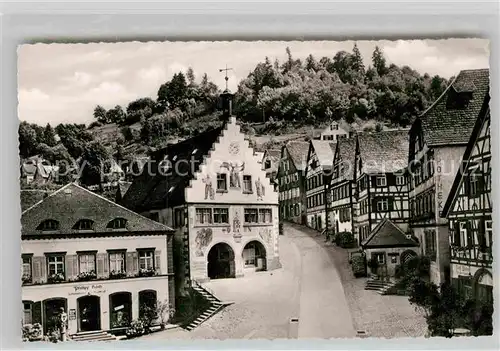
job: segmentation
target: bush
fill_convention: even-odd
[[[351,257],[351,266],[354,276],[357,277],[365,276],[366,274],[365,264],[365,260],[363,256],[359,255]]]
[[[131,338],[140,336],[144,334],[145,332],[145,327],[142,320],[134,320],[126,331],[127,338]]]
[[[42,338],[42,327],[40,323],[36,323],[32,324],[22,325],[22,337],[23,341],[32,341],[41,340]]]
[[[93,121],[95,122],[90,123],[88,127],[88,129],[92,129],[96,127],[101,127],[103,124],[102,123],[98,121]]]
[[[339,232],[335,237],[335,243],[339,246],[343,248],[352,248],[356,246],[356,242],[354,236],[351,232]]]

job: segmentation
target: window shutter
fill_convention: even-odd
[[[174,273],[174,268],[173,270],[174,265],[173,248],[174,243],[174,239],[173,237],[169,237],[167,243],[167,267],[168,273]]]
[[[470,194],[470,176],[468,175],[467,174],[464,178],[463,184],[464,188],[465,195],[469,196]]]
[[[99,255],[102,255],[103,263],[103,273],[104,277],[108,277],[109,273],[109,257],[107,252],[104,252]]]
[[[479,194],[480,194],[484,192],[484,177],[482,173],[479,173],[477,176],[477,190]]]
[[[41,309],[42,311],[41,304],[42,305],[41,301],[38,301],[32,304],[32,320],[33,324],[38,323],[42,324],[42,316]]]
[[[458,246],[460,246],[460,221],[459,223],[458,221],[453,224],[453,232],[454,230],[453,237],[453,243]]]
[[[394,209],[394,199],[391,197],[389,197],[388,200],[388,210],[391,211]]]
[[[377,198],[373,198],[372,201],[371,205],[372,209],[372,212],[377,212],[377,203],[378,199]]]
[[[371,176],[370,178],[371,182],[371,186],[370,184],[371,187],[375,187],[377,186],[377,182],[376,181],[377,177],[375,176]]]
[[[396,175],[392,173],[387,173],[386,176],[386,181],[388,186],[396,185]]]
[[[65,267],[66,279],[69,280],[73,280],[78,273],[78,271],[74,269],[75,267],[74,260],[75,260],[79,259],[77,255],[66,255],[65,258]]]
[[[155,256],[155,263],[154,261],[155,270],[157,274],[161,274],[161,251],[159,250],[155,250],[154,254]]]
[[[479,248],[480,252],[485,252],[486,250],[486,245],[485,234],[486,236],[485,229],[485,224],[484,220],[480,219],[479,221],[478,232],[478,240]]]
[[[134,265],[133,260],[134,262],[133,252],[127,252],[126,255],[126,268],[127,276],[133,276],[134,274]]]
[[[33,283],[36,283],[43,280],[42,273],[42,265],[41,258],[43,257],[39,257],[35,256],[36,257],[32,257],[32,267],[33,265],[32,279]]]
[[[105,264],[104,257],[102,253],[97,253],[96,258],[96,268],[97,278],[105,278],[106,276],[104,272],[104,268]]]
[[[139,267],[138,256],[138,252],[132,252],[132,273],[133,275],[137,275],[139,270],[138,265]]]
[[[474,243],[473,244],[472,226],[470,221],[466,223],[467,235],[467,246],[468,248],[472,247]]]

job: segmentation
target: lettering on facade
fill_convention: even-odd
[[[90,285],[79,285],[73,286],[73,290],[69,292],[70,297],[71,296],[78,295],[86,295],[84,294],[92,295],[101,294],[106,292],[105,288],[100,284],[94,284]]]
[[[76,309],[70,309],[69,311],[68,318],[69,316],[69,320],[76,320]]]
[[[471,271],[470,270],[470,266],[460,265],[455,265],[454,264],[457,275],[458,276],[466,276],[470,275]]]

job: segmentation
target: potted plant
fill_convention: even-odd
[[[82,272],[78,274],[77,279],[77,280],[82,281],[88,281],[93,280],[97,278],[95,271],[91,271],[87,272]]]
[[[48,282],[51,283],[58,283],[64,281],[65,279],[64,273],[60,272],[62,273],[54,273],[49,275],[47,279]]]
[[[32,276],[28,274],[23,274],[22,277],[22,285],[24,285],[28,284],[32,282]]]
[[[112,270],[109,275],[110,279],[119,279],[126,278],[126,272],[122,271],[118,271]]]
[[[139,270],[139,276],[142,277],[149,277],[154,276],[156,272],[155,272],[154,268],[150,267],[151,268],[143,268]]]
[[[126,334],[128,338],[132,338],[140,336],[144,334],[145,330],[144,325],[142,320],[133,320],[131,324],[126,330]]]

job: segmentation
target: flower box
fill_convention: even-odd
[[[112,279],[121,279],[126,278],[126,272],[122,271],[111,271],[109,275],[109,278]]]
[[[96,273],[94,271],[91,271],[87,272],[83,272],[78,274],[77,279],[79,281],[88,281],[96,279],[97,277]]]
[[[31,275],[23,275],[22,278],[22,284],[24,285],[32,283],[32,279]]]
[[[49,275],[47,279],[48,283],[57,283],[61,282],[65,280],[65,277],[63,273],[57,273]]]
[[[140,269],[138,275],[140,277],[150,277],[155,275],[156,273],[154,269],[152,268],[147,268],[145,269]]]

